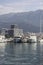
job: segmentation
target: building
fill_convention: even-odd
[[[22,37],[23,35],[23,29],[15,28],[14,29],[14,37]]]
[[[5,31],[5,36],[9,38],[10,37],[14,37],[13,33],[14,31],[10,29]]]
[[[18,26],[16,25],[11,25],[11,28],[5,31],[5,35],[7,38],[12,37],[22,37],[23,35],[23,29],[18,28]]]
[[[11,29],[14,30],[12,32],[14,37],[22,37],[23,35],[23,29],[20,29],[17,24],[13,24],[15,25],[11,25]]]

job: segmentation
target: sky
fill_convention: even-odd
[[[43,0],[0,0],[0,14],[5,14],[15,12],[13,13],[21,12],[34,11],[39,9],[43,9]]]

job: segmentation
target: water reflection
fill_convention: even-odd
[[[5,47],[5,49],[4,56],[2,61],[3,61],[2,65],[4,65],[8,64],[9,65],[9,64],[16,65],[41,65],[43,62],[42,63],[43,59],[43,54],[42,51],[43,53],[42,47],[43,49],[43,45],[42,45],[39,43],[31,43],[33,44],[26,43],[22,43],[18,44],[17,42],[17,44],[11,43],[7,43]]]

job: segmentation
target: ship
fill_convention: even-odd
[[[30,34],[30,36],[28,40],[26,41],[29,43],[37,43],[37,36],[33,33],[34,34]]]

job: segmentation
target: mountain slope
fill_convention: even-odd
[[[24,29],[24,31],[37,32],[41,31],[40,30],[40,18],[42,22],[42,26],[43,24],[43,10],[38,10],[36,11],[25,12],[19,13],[11,13],[3,15],[0,15],[0,28],[4,27],[8,27],[6,28],[10,27],[11,24],[18,24],[19,27]],[[42,28],[43,30],[43,27]]]

